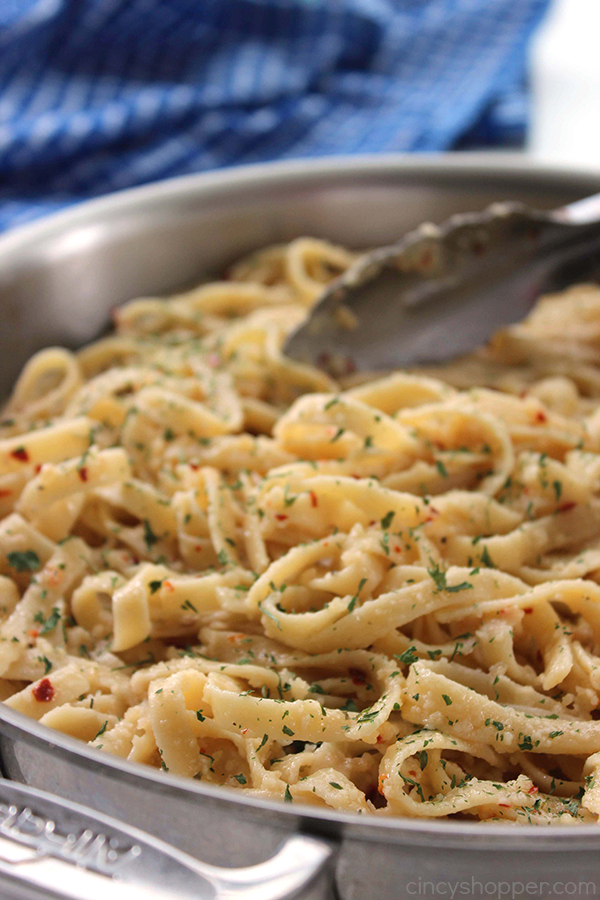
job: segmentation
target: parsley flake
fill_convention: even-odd
[[[395,511],[391,510],[382,518],[380,522],[382,529],[386,530],[390,527],[395,515]]]
[[[41,562],[36,552],[32,550],[27,550],[23,551],[13,551],[7,554],[7,558],[10,566],[19,572],[30,571],[36,571],[41,567]]]
[[[147,549],[150,550],[154,544],[158,542],[159,538],[153,531],[149,522],[147,518],[143,520],[144,532],[144,539]]]

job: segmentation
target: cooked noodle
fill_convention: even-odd
[[[584,285],[542,300],[526,321],[503,332],[484,351],[441,369],[337,383],[320,371],[284,358],[281,344],[327,282],[350,264],[352,254],[319,241],[305,239],[259,253],[233,267],[229,279],[168,299],[137,299],[116,312],[114,334],[74,354],[56,347],[40,352],[26,365],[4,412],[0,436],[0,697],[9,706],[111,754],[257,796],[363,813],[435,818],[455,816],[529,823],[596,821],[600,810],[600,503],[600,288]]]

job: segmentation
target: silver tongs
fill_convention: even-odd
[[[50,794],[0,779],[0,897],[18,900],[180,900],[291,900],[300,896],[316,900],[330,895],[332,875],[333,849],[327,841],[299,834],[286,837],[276,854],[264,863],[242,868],[223,868],[203,863],[160,840],[126,824]]]
[[[424,224],[394,244],[362,254],[344,274],[329,285],[305,322],[289,336],[283,351],[292,358],[321,367],[336,376],[357,370],[379,370],[446,361],[480,347],[497,329],[524,318],[540,295],[578,282],[598,281],[600,272],[600,194],[552,211],[535,211],[517,202],[496,203],[482,212],[455,215],[439,226]]]

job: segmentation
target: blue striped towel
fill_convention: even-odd
[[[524,75],[527,40],[547,7],[548,0],[0,0],[0,230],[81,199],[167,176],[268,159],[388,151],[434,151],[477,142],[501,143],[521,136],[525,122]]]

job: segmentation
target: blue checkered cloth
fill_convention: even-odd
[[[549,0],[0,0],[0,230],[82,199],[172,175],[270,159],[391,151],[435,151],[477,143],[503,143],[522,137],[525,120],[524,75],[527,43]]]

